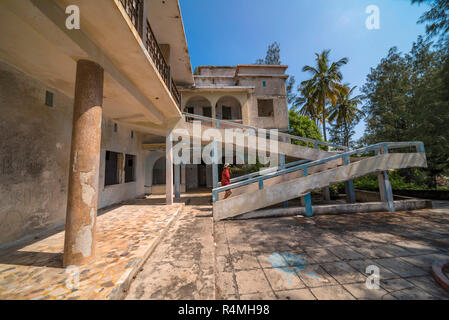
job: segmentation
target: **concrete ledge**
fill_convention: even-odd
[[[343,204],[332,205],[313,206],[313,215],[325,215],[342,214],[359,213],[382,212],[389,212],[387,203],[379,202],[371,202],[367,203]],[[241,220],[263,218],[282,217],[286,217],[300,215],[305,215],[305,207],[294,207],[292,208],[284,208],[265,210],[255,211],[244,214],[234,218],[233,220]],[[416,210],[432,208],[432,201],[412,199],[414,200],[409,200],[395,201],[396,211]]]
[[[360,190],[356,189],[355,192],[356,197],[356,201],[361,202],[380,202],[381,200],[381,196],[379,192],[368,191],[364,190]],[[416,198],[397,195],[394,194],[394,200],[411,200]]]
[[[446,268],[449,268],[449,261],[445,261],[447,262],[435,262],[432,266],[432,273],[436,281],[448,292],[449,292],[449,279],[445,274],[443,270]]]

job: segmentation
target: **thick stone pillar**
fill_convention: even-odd
[[[101,136],[102,109],[104,72],[101,66],[93,62],[81,59],[77,64],[74,104],[70,166],[68,190],[68,198],[65,233],[64,253],[63,262],[64,266],[77,265],[84,265],[95,258],[95,234],[98,194]]]
[[[174,202],[173,197],[173,144],[172,139],[171,132],[169,132],[166,137],[166,204],[169,205],[173,205]]]

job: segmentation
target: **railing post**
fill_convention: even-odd
[[[311,197],[311,193],[305,195],[304,198],[306,214],[307,217],[312,217],[313,215],[312,201]],[[308,172],[307,168],[302,169],[304,173],[304,177],[307,177],[308,176]]]
[[[354,188],[353,180],[348,180],[350,181],[345,182],[345,189],[347,197],[347,202],[350,203],[355,203],[356,201],[355,193]],[[350,160],[349,156],[346,156],[344,157],[345,165],[349,165],[350,164]]]

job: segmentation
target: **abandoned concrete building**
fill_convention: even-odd
[[[72,0],[5,0],[0,2],[0,191],[0,247],[28,238],[57,226],[65,225],[64,265],[81,264],[91,261],[95,255],[95,225],[97,209],[149,194],[165,194],[168,205],[182,193],[201,188],[213,188],[214,216],[218,219],[232,217],[300,197],[304,199],[307,215],[313,214],[310,191],[345,181],[349,203],[355,201],[351,179],[370,173],[378,173],[383,203],[392,211],[394,206],[387,170],[395,168],[420,167],[427,165],[424,150],[421,143],[412,143],[417,153],[389,153],[388,150],[405,144],[382,144],[369,147],[365,152],[374,151],[375,156],[352,163],[346,149],[331,144],[294,137],[282,132],[289,129],[285,83],[287,66],[243,65],[225,67],[201,66],[193,73],[178,0],[98,0],[94,1]],[[204,121],[215,121],[219,131],[231,126],[247,128],[278,129],[281,133],[279,141],[280,169],[271,176],[255,174],[233,181],[234,196],[227,200],[220,200],[225,189],[219,187],[218,165],[173,165],[171,132],[176,127],[192,128],[188,117]],[[80,30],[66,27],[67,9],[71,4],[80,8]],[[290,143],[293,138],[314,143],[315,149]],[[321,150],[319,146],[333,147],[332,152]],[[298,161],[286,164],[285,156]]]

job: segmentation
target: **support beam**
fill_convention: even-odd
[[[323,187],[323,199],[326,201],[330,201],[331,199],[330,193],[330,189],[329,187],[325,187],[324,189]]]
[[[72,265],[80,266],[94,260],[96,235],[95,231],[98,200],[98,188],[101,142],[101,131],[104,75],[104,70],[99,64],[86,60],[78,60],[77,65],[74,104],[71,150],[68,190],[68,195],[63,262],[64,267]]]
[[[285,154],[281,154],[279,155],[280,161],[280,167],[281,169],[285,169],[285,165],[286,163],[285,158]],[[283,207],[286,208],[288,207],[289,203],[290,202],[286,201],[283,203]],[[285,144],[286,139],[287,138],[283,137],[283,141]]]
[[[347,201],[349,203],[355,203],[356,201],[355,193],[354,188],[353,180],[349,180],[345,182],[345,189]],[[351,164],[349,156],[346,156],[344,160],[346,165],[350,165]]]
[[[381,195],[381,197],[382,201],[387,203],[388,204],[388,208],[390,212],[395,212],[394,196],[393,195],[391,183],[390,184],[389,178],[388,171],[384,171],[379,174],[379,188]]]
[[[181,196],[181,166],[179,165],[175,165],[174,170],[175,189],[175,198],[176,200],[180,200]]]
[[[166,204],[171,206],[174,202],[173,197],[173,145],[171,132],[169,132],[166,137]]]
[[[312,217],[313,215],[312,200],[311,193],[309,193],[304,196],[304,198],[306,214],[307,217]],[[308,175],[308,171],[306,167],[304,170],[303,168],[304,177],[307,177]]]

